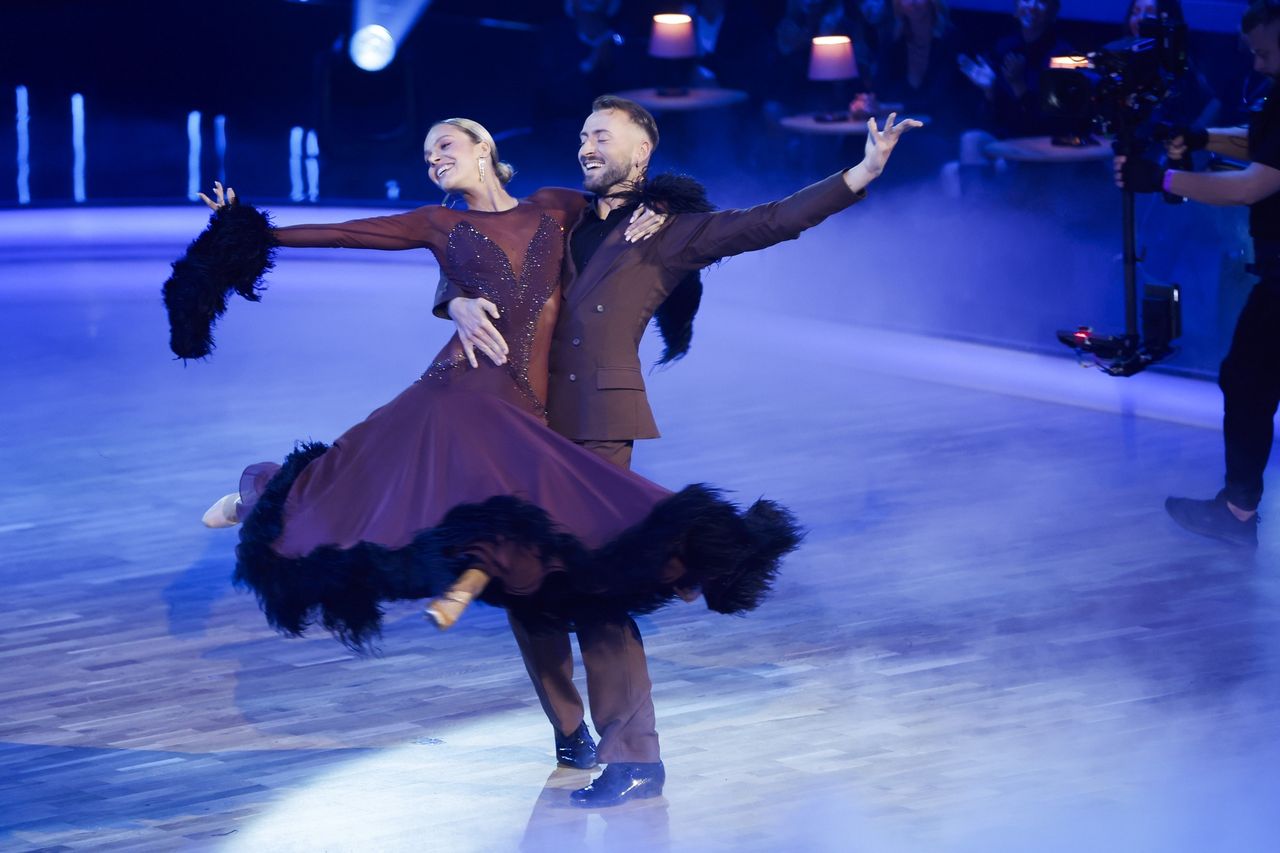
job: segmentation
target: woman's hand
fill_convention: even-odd
[[[203,193],[199,193],[199,198],[209,207],[216,212],[220,210],[224,207],[236,204],[237,198],[233,188],[227,187],[224,196],[224,189],[220,182],[215,181],[214,188],[214,193],[216,201],[211,199]]]
[[[628,242],[637,242],[647,239],[657,233],[667,221],[668,215],[651,210],[647,206],[641,205],[632,215],[623,238]]]

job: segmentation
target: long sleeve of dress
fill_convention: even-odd
[[[388,250],[403,250],[419,248],[437,249],[444,244],[445,235],[438,222],[435,207],[423,207],[406,213],[373,217],[332,224],[308,224],[279,227],[273,231],[280,245],[290,247],[356,248]]]

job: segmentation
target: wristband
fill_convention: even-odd
[[[1162,188],[1164,192],[1172,195],[1175,194],[1172,188],[1172,180],[1176,170],[1170,169],[1164,171],[1162,182]]]

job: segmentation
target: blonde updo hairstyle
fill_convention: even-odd
[[[456,117],[446,119],[436,122],[433,126],[445,124],[457,127],[465,133],[476,143],[486,143],[490,149],[490,159],[495,173],[501,185],[505,185],[515,176],[515,169],[508,163],[500,160],[496,143],[487,129],[477,122],[469,119]]]

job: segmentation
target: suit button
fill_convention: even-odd
[[[595,308],[596,313],[602,313],[606,310],[602,304],[598,304]]]
[[[571,373],[568,378],[570,382],[575,382],[577,378],[575,373]]]
[[[576,337],[572,339],[572,345],[576,347],[581,345],[581,339]]]

